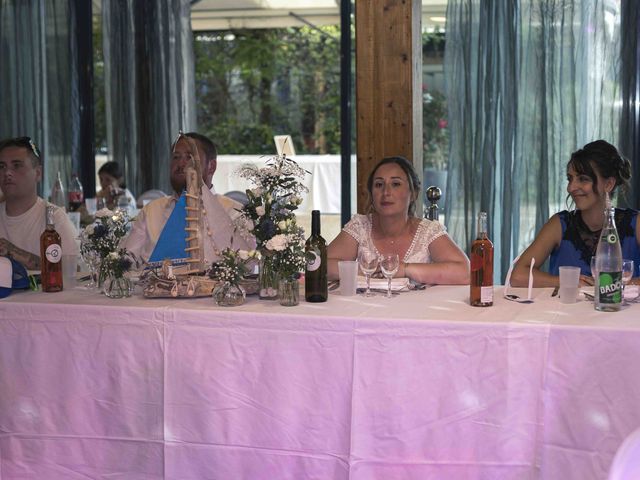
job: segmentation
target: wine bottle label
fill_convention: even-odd
[[[308,251],[309,257],[307,263],[306,270],[310,272],[317,270],[320,266],[322,261],[320,251],[314,248]]]
[[[45,253],[46,259],[51,263],[57,263],[61,261],[62,255],[62,250],[60,244],[51,244],[46,248]]]
[[[483,286],[480,290],[480,299],[481,303],[488,303],[493,302],[493,286]]]
[[[622,272],[599,272],[598,277],[599,301],[603,304],[617,304],[622,302]]]
[[[82,202],[83,200],[83,192],[69,192],[69,201],[72,202]]]

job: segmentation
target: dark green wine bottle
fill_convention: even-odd
[[[311,236],[306,240],[305,249],[307,260],[305,271],[305,298],[307,302],[323,302],[327,301],[328,295],[327,268],[327,251],[326,242],[320,233],[320,210],[312,210],[312,225]]]

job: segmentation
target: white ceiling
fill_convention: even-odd
[[[237,29],[238,28],[275,28],[295,26],[303,26],[306,22],[315,25],[339,24],[340,18],[339,5],[341,0],[196,0],[192,6],[192,27],[194,31]],[[445,17],[447,0],[423,0],[423,27],[444,26],[444,21],[432,20],[432,17]],[[101,10],[101,0],[93,0],[94,13],[99,14]]]
[[[208,30],[221,30],[233,28],[273,28],[293,26],[301,26],[306,22],[316,25],[339,24],[340,20],[340,0],[199,0],[192,5],[192,28],[197,31]],[[447,0],[423,0],[423,25],[426,27],[438,25],[443,27],[445,22],[432,20],[431,17],[445,17]]]

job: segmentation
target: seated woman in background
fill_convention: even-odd
[[[118,203],[122,197],[126,198],[130,209],[135,209],[136,201],[134,196],[126,187],[123,173],[118,162],[114,161],[109,161],[102,165],[98,172],[101,189],[96,195],[98,199],[103,198],[105,202],[105,206],[112,210],[118,207]]]
[[[421,190],[418,177],[411,163],[403,157],[389,157],[380,161],[368,178],[367,185],[370,197],[369,215],[355,215],[328,247],[328,276],[332,279],[338,279],[338,260],[356,260],[359,247],[367,248],[379,254],[398,254],[401,263],[395,277],[407,277],[416,282],[432,284],[469,284],[469,261],[465,254],[450,238],[441,223],[415,217],[415,202]]]
[[[612,197],[618,187],[627,188],[631,175],[630,162],[621,156],[614,146],[603,140],[597,140],[586,145],[581,149],[573,153],[567,165],[567,191],[575,205],[575,210],[571,211],[564,210],[552,216],[543,227],[533,242],[523,253],[514,267],[511,279],[512,286],[527,286],[531,258],[535,258],[533,273],[535,287],[553,287],[559,285],[559,266],[576,266],[581,267],[580,286],[593,285],[591,274],[590,261],[595,254],[605,218],[606,196]],[[616,209],[615,214],[616,227],[621,241],[623,259],[633,259],[636,266],[640,260],[640,226],[637,221],[638,211],[631,209]],[[542,265],[550,255],[549,274],[540,270]]]

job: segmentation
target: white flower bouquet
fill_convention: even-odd
[[[249,200],[242,210],[243,223],[249,226],[249,232],[255,236],[262,258],[260,269],[260,297],[272,299],[276,297],[279,278],[298,278],[305,264],[304,239],[304,231],[296,222],[295,213],[302,201],[302,196],[309,191],[303,182],[307,172],[294,161],[282,155],[268,160],[265,166],[260,168],[252,165],[241,167],[239,175],[253,183],[254,187],[245,191]]]

